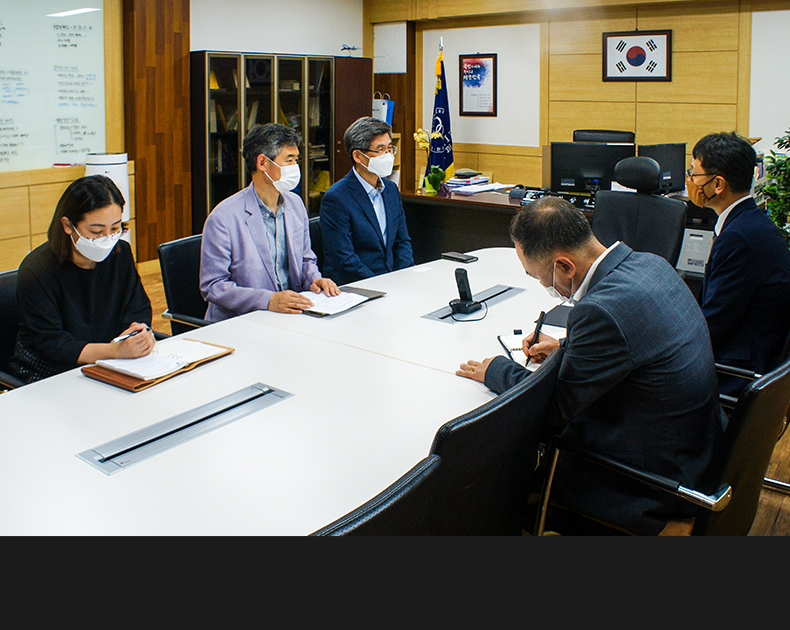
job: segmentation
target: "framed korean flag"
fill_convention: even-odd
[[[603,33],[603,81],[671,81],[671,30],[655,30],[651,31],[636,31]]]

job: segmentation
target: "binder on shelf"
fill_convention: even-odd
[[[88,377],[132,392],[138,392],[177,375],[191,370],[198,366],[231,353],[236,349],[233,348],[191,339],[172,338],[157,342],[153,352],[147,356],[134,359],[99,360],[94,364],[82,367],[81,371]]]
[[[220,89],[217,79],[217,77],[213,69],[210,72],[209,85],[210,89]]]

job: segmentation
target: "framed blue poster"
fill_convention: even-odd
[[[497,116],[497,54],[476,54],[474,55],[459,55],[460,103],[459,115],[464,116]]]

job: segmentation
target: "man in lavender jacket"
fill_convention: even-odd
[[[322,278],[317,265],[317,258],[311,247],[307,213],[302,199],[291,191],[300,180],[299,149],[301,139],[298,133],[285,125],[270,123],[253,127],[243,141],[243,156],[252,179],[251,185],[218,204],[207,218],[203,231],[199,290],[209,305],[204,319],[215,322],[256,310],[268,310],[286,313],[299,313],[313,305],[312,301],[299,293],[307,290],[328,295],[338,295],[340,291],[332,279]]]

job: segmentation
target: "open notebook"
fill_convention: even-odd
[[[184,372],[206,362],[228,354],[235,349],[192,339],[170,338],[157,342],[153,351],[149,355],[133,359],[114,359],[98,360],[95,364],[83,367],[82,372],[87,376],[132,391],[139,391],[179,373]]]

